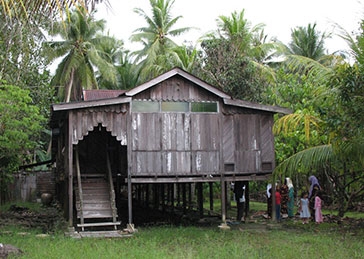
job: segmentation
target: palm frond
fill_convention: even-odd
[[[292,113],[294,114],[289,114],[284,116],[280,118],[275,122],[273,130],[275,134],[292,132],[297,130],[297,128],[303,125],[306,139],[308,142],[310,138],[311,125],[318,129],[320,126],[321,120],[313,115],[301,113]]]
[[[322,145],[303,150],[293,155],[282,162],[274,169],[273,175],[276,176],[280,175],[291,176],[291,177],[300,172],[309,172],[313,168],[317,167],[321,167],[329,164],[333,159],[335,155],[333,151],[332,145]]]
[[[320,62],[304,56],[296,55],[286,55],[286,60],[284,61],[288,66],[289,69],[294,72],[299,72],[303,74],[313,75],[317,76],[322,79],[326,78],[332,73],[332,69],[320,63]]]

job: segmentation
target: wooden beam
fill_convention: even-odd
[[[68,124],[68,139],[67,144],[68,150],[67,154],[68,154],[67,162],[68,172],[68,195],[69,199],[68,204],[69,205],[68,209],[69,227],[73,227],[73,149],[72,138],[73,132],[72,123],[73,119],[72,117],[73,113],[69,113]]]
[[[128,223],[131,227],[133,225],[132,212],[132,183],[131,179],[132,165],[133,162],[132,157],[132,138],[133,140],[132,131],[132,123],[131,108],[129,104],[129,110],[127,116],[127,121],[126,119],[127,125],[127,159],[128,163],[127,170],[127,179],[128,199]]]
[[[216,177],[196,176],[194,177],[146,177],[130,178],[131,183],[184,183],[188,183],[209,182],[217,182],[221,181],[221,177]],[[237,175],[239,176],[230,175],[224,176],[225,181],[263,181],[268,179],[270,175],[271,174],[263,175],[258,175],[252,174],[254,175]]]

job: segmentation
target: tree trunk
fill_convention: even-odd
[[[70,98],[72,90],[72,88],[74,77],[74,68],[72,68],[71,71],[70,79],[67,85],[66,84],[65,95],[65,101],[66,103],[70,102]]]

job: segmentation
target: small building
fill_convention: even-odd
[[[84,91],[84,101],[58,104],[53,104],[50,124],[52,129],[52,153],[56,163],[57,192],[70,226],[77,226],[83,229],[92,226],[116,226],[120,224],[117,215],[128,210],[128,226],[133,226],[133,201],[137,198],[149,201],[150,190],[159,190],[157,195],[152,195],[155,203],[168,199],[173,201],[175,185],[186,201],[186,184],[221,182],[222,222],[226,220],[225,210],[226,182],[238,181],[265,180],[272,172],[275,166],[274,137],[272,131],[274,113],[289,113],[289,109],[237,100],[185,71],[176,68],[130,90],[104,90]],[[122,188],[127,196],[127,208],[118,208]]]

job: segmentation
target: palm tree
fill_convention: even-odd
[[[95,68],[97,68],[100,74],[107,80],[115,84],[116,82],[116,73],[113,64],[109,63],[110,58],[106,58],[102,48],[104,43],[113,39],[107,36],[103,36],[97,33],[104,31],[105,20],[94,21],[92,14],[88,15],[84,9],[76,9],[65,22],[54,23],[53,30],[49,32],[53,36],[60,36],[65,40],[59,41],[54,41],[46,42],[45,46],[48,53],[48,56],[51,61],[61,57],[64,57],[58,66],[54,77],[52,80],[52,85],[60,87],[58,91],[59,96],[63,97],[65,102],[72,100],[80,100],[82,91],[82,88],[89,89],[97,89],[98,85],[95,76]]]
[[[267,43],[267,37],[264,33],[264,24],[259,24],[254,26],[244,17],[245,11],[238,12],[234,12],[229,16],[219,16],[217,22],[218,28],[216,32],[211,34],[206,35],[201,44],[204,51],[202,63],[204,64],[202,70],[206,80],[215,85],[221,88],[236,98],[239,98],[254,101],[262,101],[261,95],[266,85],[274,80],[274,71],[268,66],[271,56],[279,45],[273,41]]]
[[[41,14],[48,17],[53,14],[58,12],[62,18],[63,11],[68,11],[70,7],[74,6],[78,6],[92,11],[95,9],[95,5],[99,3],[105,2],[106,5],[110,7],[109,0],[66,0],[62,1],[58,0],[16,0],[12,1],[4,0],[0,0],[0,6],[2,6],[4,12],[8,18],[14,18],[25,21],[38,20],[37,15]]]
[[[364,79],[363,75],[364,51],[364,24],[362,24],[361,33],[355,40],[347,34],[342,37],[348,41],[355,58],[355,64],[339,63],[332,69],[330,74],[326,74],[326,93],[315,96],[320,99],[319,111],[322,129],[319,134],[326,135],[326,142],[319,145],[312,146],[293,155],[286,159],[275,168],[274,175],[291,175],[303,173],[310,174],[315,171],[321,174],[322,178],[331,184],[332,193],[335,197],[339,210],[339,216],[344,216],[345,211],[357,201],[361,201],[364,196],[364,175],[363,171],[364,165],[364,133],[363,120],[364,104],[363,99],[364,89],[363,85]],[[276,122],[277,129],[277,133],[283,131],[296,131],[299,124],[291,119],[298,116],[293,116],[292,118],[284,117]],[[318,80],[322,80],[321,75],[317,75]],[[306,130],[310,129],[308,126]]]
[[[220,36],[230,40],[232,45],[237,48],[242,55],[247,56],[253,61],[259,64],[264,64],[269,62],[276,50],[281,45],[273,40],[269,42],[267,40],[267,36],[264,32],[265,25],[261,23],[254,26],[245,18],[245,11],[244,9],[239,13],[235,11],[229,16],[219,16],[218,23],[218,32]]]
[[[331,35],[325,32],[321,32],[316,29],[316,24],[306,26],[308,27],[298,27],[292,30],[291,35],[291,42],[282,49],[282,53],[285,58],[285,63],[292,71],[296,71],[301,73],[321,75],[323,78],[329,76],[335,66],[344,61],[346,57],[343,53],[337,52],[331,54],[327,53],[325,46],[325,40],[329,38]]]
[[[139,8],[134,9],[135,13],[143,17],[147,23],[146,27],[138,28],[131,37],[131,41],[140,43],[144,46],[142,49],[133,53],[136,57],[136,62],[141,62],[141,71],[140,75],[143,81],[147,80],[171,68],[170,66],[169,57],[174,51],[177,45],[172,39],[172,37],[178,36],[192,29],[188,27],[173,29],[177,22],[182,16],[172,17],[171,14],[171,10],[173,6],[174,0],[150,0],[150,4],[152,9],[152,16],[148,16],[145,11]]]
[[[290,54],[297,55],[309,58],[318,61],[323,58],[326,54],[325,53],[325,40],[330,36],[325,33],[318,32],[316,28],[316,22],[312,25],[309,23],[307,27],[303,27],[299,26],[291,31],[291,41],[288,46],[288,50]]]
[[[177,46],[171,54],[171,60],[170,58],[171,64],[171,66],[177,66],[188,72],[193,73],[193,71],[197,64],[197,60],[199,52],[195,47],[189,46]]]

